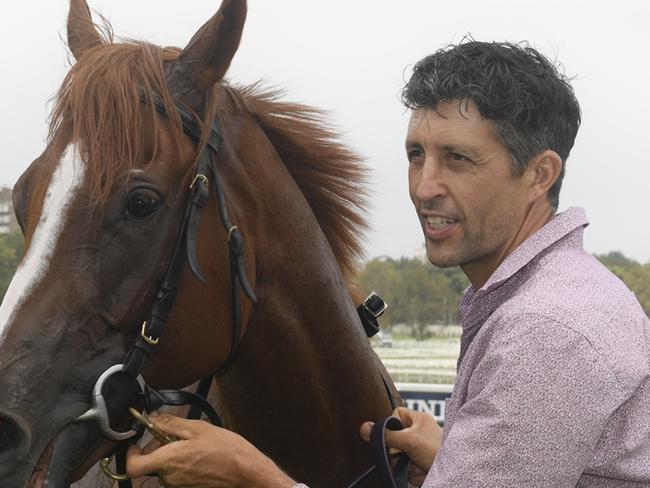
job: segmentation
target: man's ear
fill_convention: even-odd
[[[562,172],[563,162],[559,155],[554,150],[545,150],[534,157],[530,163],[526,171],[530,185],[529,201],[532,203],[542,197],[546,197],[550,189],[557,180]]]

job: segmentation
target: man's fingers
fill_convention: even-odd
[[[414,411],[401,407],[394,410],[393,415],[401,420],[404,425],[404,429],[398,431],[386,430],[384,435],[386,444],[390,449],[391,455],[398,450],[406,453],[416,465],[425,471],[429,470],[442,443],[443,431],[432,416],[426,413]],[[373,424],[372,422],[365,422],[360,429],[361,436],[364,440],[369,441]]]
[[[401,420],[404,426],[405,427],[409,427],[414,424],[415,418],[415,414],[417,413],[412,410],[405,407],[398,407],[393,410],[392,416],[396,417]]]
[[[156,427],[158,427],[166,433],[171,434],[180,439],[189,439],[195,437],[198,431],[198,424],[200,421],[185,419],[164,413],[150,416],[149,419]]]
[[[166,451],[163,449],[156,450],[149,454],[144,455],[136,444],[129,447],[127,454],[127,475],[132,478],[138,478],[159,472],[163,472],[166,460]]]
[[[149,454],[154,451],[161,447],[163,444],[159,441],[157,439],[153,438],[152,440],[145,445],[142,449],[142,454]]]
[[[409,448],[412,444],[411,439],[411,434],[406,429],[401,431],[393,431],[386,428],[385,437],[385,441],[387,446],[391,448],[389,452],[393,455],[402,451],[408,452]]]
[[[392,448],[389,454],[394,454],[404,450],[404,445],[408,443],[408,438],[404,441],[404,436],[399,434],[405,434],[405,431],[393,431],[387,428],[385,434],[386,445]],[[374,422],[364,422],[360,428],[360,435],[365,441],[369,442],[370,440],[371,431],[374,425]]]
[[[367,443],[368,441],[369,443],[371,430],[374,424],[374,422],[365,422],[361,425],[360,430],[360,435]]]

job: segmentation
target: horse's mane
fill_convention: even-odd
[[[325,123],[323,113],[313,107],[281,100],[282,92],[275,90],[264,90],[259,83],[232,90],[240,99],[247,111],[254,117],[269,139],[305,197],[328,240],[345,274],[354,273],[355,261],[363,255],[361,239],[367,229],[367,223],[365,219],[367,195],[365,187],[367,168],[360,157],[339,141],[339,135]]]
[[[178,138],[183,132],[164,78],[163,62],[175,58],[179,51],[175,49],[163,49],[137,40],[113,44],[111,35],[103,45],[87,50],[70,70],[57,94],[50,127],[50,139],[54,150],[62,151],[70,139],[82,142],[87,177],[96,203],[106,201],[120,183],[119,178],[128,170],[153,158],[156,152],[159,120],[152,105],[141,111],[141,94],[157,93],[165,105]],[[329,242],[345,276],[349,279],[354,273],[355,263],[362,253],[361,238],[367,226],[363,215],[365,211],[365,176],[367,171],[359,157],[338,141],[338,135],[324,123],[321,112],[311,107],[280,101],[276,91],[263,91],[258,84],[237,89],[223,85],[257,121],[271,142],[304,195]],[[153,132],[145,130],[153,124]]]

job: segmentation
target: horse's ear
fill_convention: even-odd
[[[186,82],[184,87],[171,87],[175,91],[180,91],[179,95],[188,95],[187,81],[191,80],[192,89],[203,93],[223,78],[239,46],[247,11],[247,5],[246,0],[223,0],[218,12],[199,29],[181,53],[175,65],[176,77],[181,74],[176,71],[180,68],[184,72],[182,77]]]
[[[89,8],[85,0],[71,0],[67,26],[68,42],[69,48],[77,61],[85,50],[102,44],[101,38],[94,25]]]

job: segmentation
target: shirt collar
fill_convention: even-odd
[[[543,251],[572,232],[580,230],[574,245],[582,247],[582,229],[589,224],[584,209],[576,207],[572,207],[558,214],[545,225],[523,242],[510,254],[503,261],[479,291],[486,292],[507,280],[525,266]],[[464,316],[477,292],[473,287],[469,286],[465,291],[459,306],[461,317]]]

